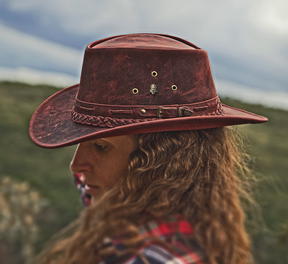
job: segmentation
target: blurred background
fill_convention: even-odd
[[[260,180],[255,197],[262,209],[263,222],[256,228],[247,226],[253,239],[253,252],[257,263],[288,263],[288,172],[288,11],[288,2],[284,0],[215,0],[148,0],[144,1],[130,0],[52,0],[48,1],[34,0],[0,0],[0,258],[0,263],[29,263],[33,255],[37,253],[51,236],[76,218],[81,211],[82,206],[72,180],[68,166],[75,147],[52,150],[43,150],[33,145],[28,136],[28,125],[32,113],[44,99],[59,89],[79,82],[84,49],[90,42],[114,35],[132,33],[161,33],[174,35],[187,40],[208,51],[216,88],[223,102],[267,116],[269,120],[268,124],[238,126],[237,130],[244,136],[247,150],[254,158],[252,166]]]

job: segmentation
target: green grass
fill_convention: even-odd
[[[39,243],[36,244],[38,250],[42,247],[45,242],[56,232],[65,226],[77,217],[81,209],[81,204],[69,170],[69,164],[74,152],[74,147],[69,147],[52,150],[43,149],[38,147],[31,142],[28,133],[29,122],[32,114],[41,102],[59,89],[54,87],[42,86],[33,86],[17,83],[0,83],[0,153],[0,177],[8,176],[20,182],[27,181],[33,190],[34,189],[40,192],[42,197],[48,199],[49,205],[39,216],[38,220],[41,227],[41,237]]]
[[[42,248],[44,243],[55,233],[76,218],[81,210],[81,205],[79,197],[73,183],[69,166],[75,147],[68,147],[52,150],[39,148],[32,143],[28,135],[28,127],[31,116],[40,103],[59,89],[54,87],[44,86],[33,86],[20,83],[1,82],[0,87],[0,177],[9,176],[13,179],[22,182],[28,182],[32,189],[39,191],[44,198],[48,199],[49,204],[38,217],[38,222],[41,228],[41,237],[36,246],[38,251]],[[288,223],[288,179],[287,175],[288,169],[288,112],[278,109],[266,108],[260,105],[253,105],[230,99],[223,98],[224,103],[263,115],[269,118],[269,122],[261,125],[241,125],[236,128],[245,138],[246,150],[255,158],[254,169],[262,180],[260,181],[257,194],[257,201],[261,206],[268,231],[263,230],[256,232],[252,232],[253,238],[255,259],[262,264],[281,264],[288,263],[288,235],[283,224]],[[281,243],[277,243],[281,231],[282,237]]]
[[[256,105],[246,104],[239,101],[224,98],[223,102],[227,104],[247,110],[267,117],[269,120],[268,122],[260,125],[242,125],[237,127],[238,131],[246,138],[245,141],[247,152],[255,159],[253,168],[260,180],[256,198],[262,209],[262,214],[268,229],[260,232],[253,232],[254,252],[254,256],[258,263],[273,264],[280,264],[288,263],[288,233],[286,233],[286,240],[278,244],[279,236],[281,233],[281,226],[286,223],[288,224],[288,140],[288,112],[283,110],[278,109],[266,108],[260,105]]]

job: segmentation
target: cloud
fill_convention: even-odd
[[[258,28],[265,28],[265,30],[270,31],[273,35],[277,34],[278,35],[286,35],[287,37],[288,31],[288,18],[287,14],[288,6],[288,2],[286,1],[277,1],[277,4],[273,1],[269,1],[265,0],[266,1],[263,1],[261,6],[253,6],[259,10],[257,13],[253,18],[254,22],[260,27]]]
[[[44,32],[51,33],[50,37],[60,43],[64,43],[67,36],[75,39],[75,44],[80,39],[88,39],[95,40],[100,38],[119,34],[141,32],[160,32],[178,36],[188,40],[204,49],[208,50],[214,74],[217,78],[262,90],[288,91],[287,71],[288,65],[288,54],[287,50],[288,42],[288,17],[287,12],[288,4],[287,0],[237,0],[233,1],[225,0],[177,0],[148,0],[144,1],[136,0],[108,0],[104,1],[96,0],[52,0],[48,1],[32,0],[5,0],[1,6],[17,14],[35,16],[40,29]],[[75,75],[72,61],[64,72]],[[66,69],[64,65],[53,68],[49,67],[50,72]],[[73,41],[69,40],[68,45],[73,46]],[[52,34],[55,30],[59,34]],[[36,62],[32,65],[35,69]],[[31,63],[27,66],[32,67]]]
[[[244,31],[252,30],[269,31],[274,34],[288,32],[287,23],[287,11],[288,5],[286,0],[254,0],[253,2],[248,0],[238,0],[234,1],[224,0],[212,1],[214,0],[204,0],[200,1],[194,0],[148,0],[144,1],[136,0],[108,0],[104,1],[96,0],[64,0],[60,1],[56,0],[45,1],[33,0],[10,0],[1,5],[6,8],[16,13],[27,14],[32,13],[38,15],[39,22],[44,24],[46,21],[56,20],[60,28],[74,33],[80,36],[84,35],[89,36],[94,33],[106,35],[111,35],[142,30],[153,32],[163,30],[176,33],[177,32],[186,38],[194,35],[198,38],[201,36],[202,41],[212,41],[221,45],[226,43],[233,49],[229,44],[243,42],[238,36],[245,35]]]
[[[288,110],[288,93],[283,91],[264,91],[258,90],[248,86],[240,85],[236,83],[230,82],[223,80],[216,80],[215,82],[217,91],[220,97],[228,97],[254,104],[261,104],[267,107],[277,108],[282,109]]]
[[[23,66],[44,71],[57,71],[75,76],[79,75],[83,56],[83,52],[48,41],[11,29],[0,24],[0,33],[1,31],[0,45],[1,49],[0,54],[1,67],[16,67]]]
[[[79,83],[79,78],[70,75],[57,72],[45,72],[33,69],[25,68],[26,67],[14,68],[0,67],[0,81],[4,81],[21,82],[35,85],[42,84],[46,84],[62,88],[67,87]]]

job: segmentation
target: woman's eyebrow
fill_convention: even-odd
[[[99,139],[95,139],[95,142],[107,144],[112,144],[114,143],[110,141],[103,138],[97,138]]]
[[[100,142],[109,143],[109,142],[103,139],[95,139],[95,142]]]

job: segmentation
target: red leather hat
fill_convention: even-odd
[[[50,97],[40,105],[33,115],[30,123],[29,134],[34,143],[45,148],[55,148],[74,144],[95,138],[132,134],[166,131],[203,129],[248,123],[259,123],[266,122],[267,118],[246,111],[221,104],[215,89],[207,52],[187,41],[173,36],[158,34],[133,34],[116,36],[94,42],[86,48],[83,64],[80,84],[63,89]]]

